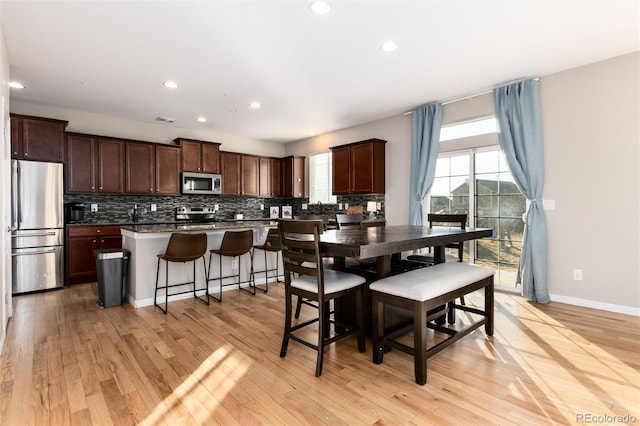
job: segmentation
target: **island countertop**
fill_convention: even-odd
[[[277,226],[277,221],[266,219],[262,220],[245,220],[207,223],[171,223],[126,225],[121,227],[121,231],[129,231],[135,233],[154,233],[177,232],[202,231],[222,230],[233,229],[261,228],[268,227]]]

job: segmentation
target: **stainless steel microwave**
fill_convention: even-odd
[[[183,172],[181,181],[183,194],[221,194],[221,174],[213,174],[189,172]]]

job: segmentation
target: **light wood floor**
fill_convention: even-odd
[[[381,366],[371,362],[371,341],[367,340],[367,353],[357,353],[355,338],[342,341],[328,349],[322,377],[314,378],[315,352],[293,341],[285,359],[279,357],[283,319],[283,285],[272,286],[268,294],[249,295],[235,291],[225,292],[223,303],[207,306],[192,299],[170,303],[168,316],[151,307],[134,310],[130,305],[98,310],[90,285],[71,286],[62,290],[14,298],[15,315],[11,321],[1,362],[0,424],[60,425],[65,424],[123,425],[130,424],[327,424],[331,425],[410,424],[509,424],[528,425],[580,423],[579,415],[633,416],[639,423],[640,389],[640,318],[558,304],[535,305],[513,295],[496,294],[496,334],[490,339],[479,329],[429,360],[427,385],[419,386],[414,383],[412,358],[397,351],[387,354]]]

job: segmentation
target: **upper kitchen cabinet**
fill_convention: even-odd
[[[126,142],[125,149],[126,164],[125,173],[126,178],[125,193],[132,194],[151,194],[174,195],[179,194],[180,148],[173,146],[167,146],[149,143]]]
[[[201,141],[182,138],[177,138],[173,141],[182,147],[182,171],[208,173],[220,173],[219,148],[221,144],[211,142]]]
[[[279,158],[271,158],[270,161],[270,168],[271,184],[270,186],[271,196],[276,197],[282,197],[282,182],[283,164],[283,160]],[[261,171],[262,174],[262,168]]]
[[[68,123],[67,121],[58,120],[12,114],[10,114],[11,138],[11,157],[15,159],[54,162],[64,162],[65,157],[64,152],[64,131]]]
[[[66,154],[66,192],[71,193],[97,193],[120,194],[124,193],[124,174],[125,142],[120,140],[73,133],[66,133],[66,140],[67,147]]]
[[[283,158],[282,192],[282,196],[287,197],[300,198],[305,196],[305,183],[304,179],[305,173],[305,157],[295,156],[291,156]]]
[[[180,195],[180,157],[181,151],[179,147],[159,145],[156,145],[156,155],[155,170],[156,182],[155,193],[165,195]],[[216,149],[216,164],[218,156],[217,149]]]
[[[370,139],[332,148],[333,184],[333,194],[337,195],[360,194],[385,194],[385,147],[386,141],[378,139]]]
[[[259,186],[260,184],[259,179],[260,175],[259,171],[260,157],[249,155],[241,155],[241,195],[246,196],[259,196]]]
[[[222,188],[221,195],[241,195],[241,154],[230,152],[220,152],[220,166],[222,182]]]

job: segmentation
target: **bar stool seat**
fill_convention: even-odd
[[[241,231],[225,231],[221,245],[218,249],[214,249],[210,250],[209,267],[207,274],[207,286],[210,281],[219,280],[219,298],[208,293],[208,297],[212,298],[220,302],[222,301],[222,287],[237,284],[239,289],[254,295],[256,294],[253,264],[253,254],[252,250],[253,242],[253,231],[250,229]],[[238,273],[223,276],[222,261],[222,257],[227,257],[238,258]],[[241,282],[241,262],[242,256],[248,253],[250,256],[250,267],[249,280]],[[219,261],[219,277],[211,277],[212,261],[213,254],[218,255]],[[237,282],[231,283],[223,284],[223,280],[227,278],[237,278]],[[242,287],[242,283],[249,283],[249,289]]]
[[[280,276],[279,271],[279,254],[282,250],[278,228],[270,228],[264,242],[253,246],[254,252],[255,255],[255,250],[262,250],[264,253],[264,261],[265,269],[262,271],[254,271],[254,275],[256,273],[265,272],[265,288],[255,287],[265,292],[268,292],[268,286],[269,278],[276,278],[277,282]],[[267,253],[276,253],[276,260],[275,267],[271,268],[268,267],[267,257]],[[270,272],[275,272],[275,275],[268,276]]]
[[[154,299],[154,305],[163,311],[164,315],[168,313],[168,297],[171,296],[193,292],[194,297],[204,303],[209,304],[208,289],[207,285],[201,290],[205,290],[206,298],[200,298],[197,293],[195,262],[202,257],[204,276],[206,279],[206,262],[204,257],[207,247],[207,237],[206,233],[189,234],[185,233],[172,233],[164,253],[157,255],[158,258]],[[193,262],[193,281],[181,283],[169,284],[169,263],[182,263]],[[161,260],[164,260],[166,264],[165,275],[165,283],[164,287],[159,287],[159,273]],[[165,306],[164,308],[157,303],[157,297],[158,291],[164,289],[165,295]],[[169,289],[177,287],[185,286],[193,284],[193,290],[184,290],[169,294]]]

